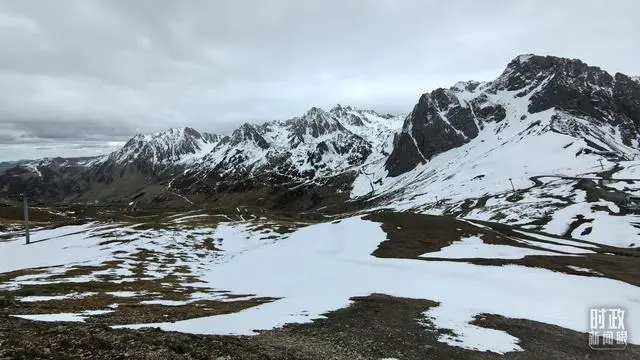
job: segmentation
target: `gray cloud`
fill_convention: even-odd
[[[89,142],[98,149],[108,140],[120,140],[137,132],[149,132],[175,126],[190,126],[211,132],[227,132],[242,122],[255,122],[298,115],[312,106],[329,107],[338,102],[390,112],[408,112],[420,93],[461,80],[487,80],[496,76],[513,56],[529,52],[579,58],[613,72],[640,74],[638,38],[640,10],[636,0],[620,0],[611,5],[601,1],[479,1],[369,0],[278,0],[179,1],[163,0],[59,0],[55,2],[0,0],[0,152],[8,153],[7,146],[42,141],[71,145]]]
[[[131,136],[132,130],[129,126],[118,122],[101,122],[95,119],[75,120],[40,119],[24,121],[25,120],[8,121],[2,122],[7,128],[13,130],[14,134],[20,134],[17,136],[8,136],[0,137],[0,143],[19,143],[30,139],[38,141],[57,141],[64,140],[87,141],[124,140]]]

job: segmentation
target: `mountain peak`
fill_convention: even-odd
[[[303,116],[292,119],[295,121],[309,123],[314,123],[323,124],[324,127],[328,124],[335,124],[339,125],[338,120],[333,116],[334,114],[326,111],[323,109],[317,107],[313,107],[306,112]]]
[[[149,134],[138,133],[132,138],[144,137],[152,139],[156,138],[169,137],[173,137],[190,136],[199,137],[202,135],[198,131],[192,128],[188,127],[172,127],[164,130]]]
[[[206,144],[213,144],[219,140],[218,135],[205,133],[201,133],[190,127],[175,127],[166,130],[151,134],[137,134],[133,137],[119,150],[104,158],[106,159],[111,158],[117,162],[123,164],[135,161],[147,162],[153,164],[161,164],[170,163],[178,161],[185,155],[192,155],[200,152],[204,149]]]
[[[232,133],[230,145],[236,146],[242,143],[253,143],[257,146],[262,149],[267,149],[270,145],[266,139],[260,134],[256,126],[248,123],[244,123],[237,129]]]
[[[574,59],[552,56],[545,56],[530,54],[524,54],[516,57],[509,63],[501,75],[494,81],[489,84],[488,89],[493,92],[501,90],[514,91],[520,91],[519,96],[523,96],[540,85],[549,80],[560,81],[571,83],[588,83],[603,87],[608,87],[612,85],[613,81],[613,77],[605,71],[597,67],[589,65],[578,59]]]
[[[342,105],[338,103],[328,112],[333,113],[339,113],[345,111],[350,111],[355,110],[353,107],[349,106],[342,106]]]
[[[464,91],[473,92],[480,86],[483,84],[480,81],[470,80],[468,81],[460,81],[453,85],[449,90],[453,91],[454,92],[460,92]]]
[[[552,67],[557,66],[564,63],[571,62],[575,62],[582,63],[582,61],[578,59],[573,59],[567,58],[548,55],[541,55],[531,53],[527,54],[523,54],[519,55],[514,58],[508,63],[507,68],[511,67],[515,65],[527,65],[532,66],[537,68],[544,67]]]
[[[526,62],[537,55],[534,54],[520,54],[522,55],[518,55],[513,61],[517,61],[521,63],[521,64],[525,62]]]
[[[309,117],[313,118],[320,117],[329,117],[330,115],[328,112],[321,108],[315,106],[311,108],[304,114],[303,118],[304,117]]]

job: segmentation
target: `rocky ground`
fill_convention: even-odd
[[[438,331],[431,328],[429,321],[415,322],[423,311],[437,304],[431,301],[400,298],[377,294],[355,298],[350,307],[327,314],[327,318],[307,324],[286,326],[281,329],[267,331],[252,337],[200,336],[166,332],[155,329],[135,330],[115,330],[100,324],[55,323],[34,322],[0,315],[0,359],[214,359],[218,360],[237,359],[382,359],[386,358],[407,359],[640,359],[640,347],[629,345],[625,351],[594,351],[589,349],[586,334],[535,322],[488,315],[476,318],[476,325],[505,331],[521,339],[521,346],[525,351],[504,354],[476,352],[446,345],[437,341]]]

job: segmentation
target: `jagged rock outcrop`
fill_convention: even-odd
[[[460,146],[478,135],[478,125],[472,106],[459,100],[453,91],[445,89],[438,89],[430,93],[422,95],[411,113],[405,120],[402,132],[396,139],[394,143],[394,149],[386,162],[386,166],[390,176],[396,176],[412,169],[417,165],[426,161],[435,155],[456,147]],[[483,119],[489,119],[492,113],[483,114]]]

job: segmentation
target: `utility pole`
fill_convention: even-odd
[[[601,169],[604,169],[602,162],[602,159],[598,159],[599,162],[601,166]]]
[[[514,193],[516,192],[515,189],[514,184],[513,186],[512,180],[513,179],[509,178],[510,184],[511,182],[512,189]]]
[[[27,196],[25,192],[23,195],[24,212],[25,224],[25,232],[26,244],[30,243],[29,225],[28,214],[28,207]]]

